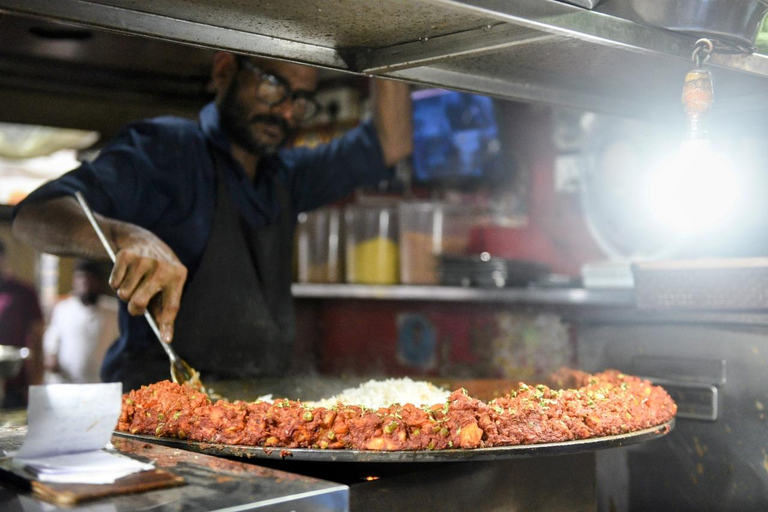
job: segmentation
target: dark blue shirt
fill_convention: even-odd
[[[191,279],[202,255],[211,230],[216,197],[216,172],[209,148],[220,153],[228,193],[234,207],[251,227],[256,228],[277,222],[281,215],[295,215],[344,198],[358,186],[377,183],[391,178],[391,171],[386,167],[373,123],[365,122],[334,141],[314,148],[295,148],[282,150],[273,155],[262,157],[253,182],[249,180],[240,165],[232,158],[229,139],[220,126],[218,108],[211,102],[200,111],[199,122],[175,117],[162,117],[128,124],[96,159],[40,187],[19,205],[16,211],[29,202],[82,192],[94,211],[108,217],[133,223],[149,230],[165,241],[187,267]],[[143,317],[129,317],[125,304],[120,303],[120,337],[107,358],[158,347]],[[293,208],[291,212],[280,211],[276,189],[277,180],[289,191]]]

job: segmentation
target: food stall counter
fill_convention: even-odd
[[[112,437],[112,443],[115,451],[145,462],[153,461],[156,467],[184,478],[184,485],[144,492],[116,495],[61,508],[39,498],[22,480],[8,481],[8,473],[3,473],[0,482],[0,509],[9,512],[48,512],[53,510],[115,512],[142,510],[165,511],[214,511],[218,510],[259,511],[291,510],[297,512],[349,512],[349,486],[246,463],[161,446],[144,442]],[[0,449],[4,452],[16,450],[22,445],[27,427],[1,427],[0,432]]]

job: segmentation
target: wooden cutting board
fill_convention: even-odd
[[[0,460],[0,478],[31,490],[37,497],[56,504],[69,506],[79,503],[111,496],[143,492],[157,489],[183,485],[185,482],[184,478],[167,471],[158,469],[132,474],[119,479],[111,484],[69,484],[40,482],[28,473],[20,469],[12,467],[9,459]]]
[[[181,485],[185,483],[183,478],[167,471],[161,470],[150,470],[126,476],[117,480],[112,484],[67,484],[47,483],[36,481],[31,482],[33,493],[42,499],[61,505],[71,505],[108,496],[135,493]]]

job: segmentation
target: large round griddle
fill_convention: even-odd
[[[115,432],[118,436],[216,456],[235,458],[309,461],[314,462],[400,463],[477,461],[557,455],[564,455],[637,444],[662,437],[671,432],[675,423],[674,419],[666,423],[650,428],[625,434],[554,443],[547,443],[484,448],[411,451],[373,451],[365,450],[286,448],[269,448],[199,442],[173,438]]]

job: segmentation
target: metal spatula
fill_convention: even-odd
[[[152,330],[168,356],[170,361],[170,372],[173,381],[180,384],[186,384],[199,390],[205,392],[205,390],[199,377],[199,373],[177,355],[169,343],[163,341],[159,330],[155,321],[147,309],[145,310],[144,315]],[[112,261],[114,263],[116,259],[115,253],[96,220],[93,213],[82,194],[78,191],[75,196],[91,224]]]

